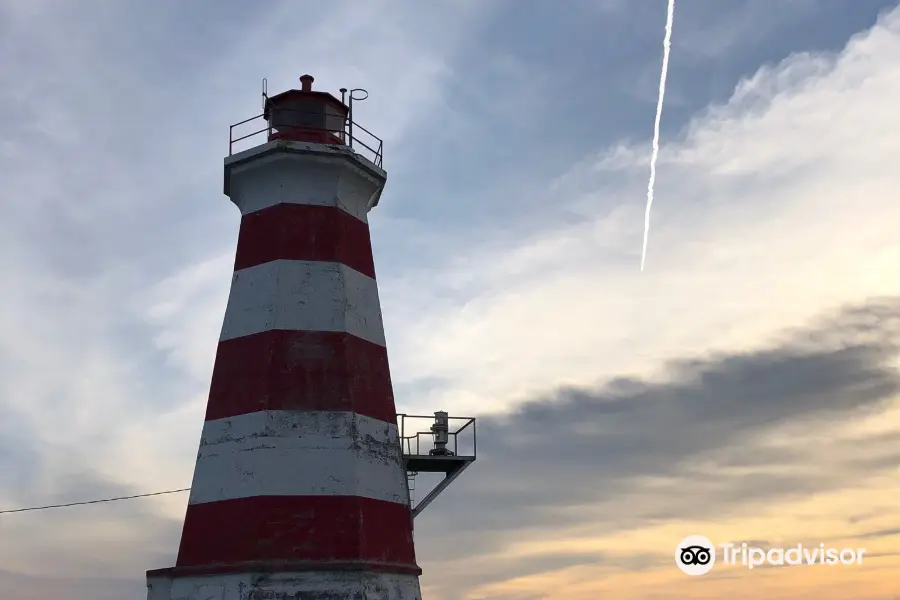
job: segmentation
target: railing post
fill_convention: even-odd
[[[348,137],[347,144],[352,150],[354,146],[353,127],[353,93],[351,90],[350,97],[350,101],[348,105],[347,121],[348,123]]]

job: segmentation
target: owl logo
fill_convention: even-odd
[[[691,576],[697,576],[706,574],[712,569],[715,563],[715,545],[704,536],[688,536],[676,546],[675,555],[676,566],[683,572]]]

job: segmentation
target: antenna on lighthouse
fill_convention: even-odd
[[[349,90],[348,113],[348,134],[351,140],[353,138],[353,104],[354,100],[359,101],[365,101],[368,97],[368,91],[361,88],[357,88]],[[364,94],[360,98],[358,94]]]

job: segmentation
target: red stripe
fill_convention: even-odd
[[[396,503],[350,496],[259,496],[255,497],[192,505],[188,505],[176,567],[206,566],[268,560],[329,562],[338,561],[358,561],[397,565],[401,567],[416,567],[412,530],[412,517],[409,507]]]
[[[374,279],[375,273],[369,228],[365,222],[336,207],[284,203],[242,216],[235,263],[235,271],[280,259],[336,262],[346,265]]]
[[[206,417],[207,421],[267,410],[347,411],[396,424],[396,413],[386,348],[346,333],[273,330],[220,342],[214,366]]]

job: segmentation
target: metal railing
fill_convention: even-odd
[[[289,135],[291,131],[314,132],[322,134],[329,134],[335,138],[335,144],[339,141],[370,161],[381,169],[383,165],[383,141],[350,118],[339,115],[317,112],[300,111],[282,108],[277,108],[277,114],[305,115],[325,122],[325,126],[301,124],[280,124],[274,125],[263,113],[229,126],[229,157],[235,153],[235,144],[265,134],[267,141],[275,133],[285,133]],[[236,136],[236,128],[254,129],[248,133]],[[329,123],[336,123],[329,127]],[[244,150],[252,146],[248,145]]]
[[[428,455],[430,449],[434,448],[433,433],[430,429],[419,431],[415,431],[419,426],[412,421],[426,421],[433,425],[435,419],[434,415],[410,415],[402,413],[397,415],[398,419],[399,437],[403,454],[407,456],[419,456]],[[475,457],[477,453],[477,439],[475,425],[476,419],[469,417],[447,417],[452,430],[448,432],[450,443],[447,444],[448,448],[452,447],[453,456]],[[460,435],[471,426],[468,432],[463,438],[463,454],[460,454]],[[471,433],[471,453],[467,453],[465,441]],[[429,440],[423,441],[422,436],[427,436]],[[458,426],[454,431],[453,427],[455,422]]]

